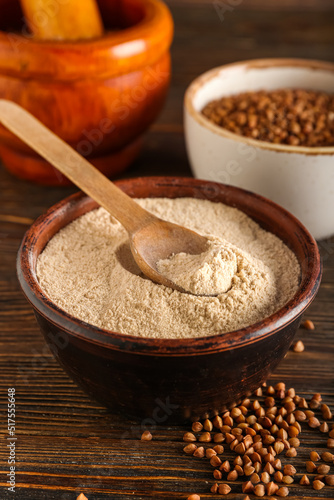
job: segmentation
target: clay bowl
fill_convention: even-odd
[[[187,89],[184,103],[185,134],[189,159],[193,172],[196,177],[225,183],[253,191],[271,199],[291,212],[302,222],[316,239],[326,238],[334,234],[334,219],[331,215],[333,208],[334,174],[333,166],[334,156],[334,147],[305,147],[265,142],[238,135],[216,125],[202,115],[201,111],[206,104],[214,99],[246,91],[269,90],[288,88],[295,88],[320,91],[332,93],[334,86],[334,64],[329,62],[300,59],[273,58],[243,61],[214,68],[196,78]]]
[[[75,194],[60,202],[39,218],[26,233],[18,255],[17,265],[19,280],[24,293],[34,309],[38,323],[50,348],[67,373],[89,394],[115,411],[120,410],[133,417],[151,419],[156,423],[181,421],[214,414],[237,402],[264,382],[287,352],[299,325],[301,316],[316,295],[321,280],[321,268],[318,248],[314,239],[296,218],[274,203],[260,196],[235,187],[188,178],[149,177],[119,181],[117,185],[132,197],[191,197],[226,203],[240,209],[266,229],[280,237],[295,253],[301,266],[301,278],[299,290],[294,298],[275,314],[256,324],[236,331],[204,338],[181,340],[163,340],[139,338],[97,328],[72,317],[59,308],[44,295],[37,280],[35,271],[37,258],[53,235],[72,220],[97,207],[96,203],[83,194]]]
[[[120,173],[132,162],[140,151],[141,136],[158,115],[164,102],[169,85],[171,68],[169,51],[173,32],[173,22],[168,8],[159,0],[98,0],[107,33],[101,39],[72,43],[34,41],[22,22],[23,16],[17,1],[9,0],[0,0],[0,97],[15,101],[32,113],[108,176]],[[65,184],[69,181],[5,129],[0,127],[0,154],[8,170],[19,177],[45,184]]]

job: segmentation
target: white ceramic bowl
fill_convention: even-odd
[[[334,63],[297,59],[260,59],[235,63],[212,69],[195,79],[185,93],[185,133],[188,155],[194,175],[199,178],[230,184],[249,190],[267,197],[286,208],[302,221],[316,239],[321,239],[334,234],[334,147],[323,147],[317,148],[282,145],[259,141],[238,135],[214,124],[201,114],[202,108],[211,100],[246,91],[269,90],[284,88],[300,88],[334,92]]]

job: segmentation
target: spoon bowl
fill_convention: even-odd
[[[138,266],[144,274],[157,283],[161,284],[185,293],[189,293],[175,283],[159,272],[157,265],[157,261],[169,258],[172,255],[177,254],[182,252],[194,255],[203,253],[206,249],[208,244],[207,238],[191,230],[173,223],[154,217],[151,222],[134,233],[130,238],[130,248]]]

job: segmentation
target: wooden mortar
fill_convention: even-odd
[[[171,70],[169,50],[173,33],[173,22],[168,8],[159,0],[125,0],[121,3],[99,0],[98,4],[106,30],[103,36],[94,40],[67,42],[34,40],[22,21],[24,15],[19,13],[18,5],[8,0],[0,0],[0,9],[3,14],[0,21],[0,96],[18,103],[29,111],[108,176],[113,176],[125,170],[139,153],[142,135],[160,112],[168,90]],[[45,184],[67,184],[67,179],[1,126],[0,131],[0,154],[7,169],[19,177]]]

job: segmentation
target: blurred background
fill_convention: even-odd
[[[129,155],[132,165],[126,172],[121,172],[122,168],[115,168],[116,176],[130,176],[156,174],[191,175],[185,149],[183,133],[183,98],[186,89],[194,78],[211,68],[232,62],[256,58],[279,57],[293,57],[334,61],[334,0],[166,0],[175,24],[174,37],[171,50],[172,60],[171,84],[163,111],[159,114],[160,104],[153,100],[140,114],[138,109],[137,123],[141,122],[143,131],[153,121],[149,133],[143,135],[143,148],[140,156],[135,161],[137,145],[133,143]],[[44,88],[34,92],[29,110],[50,126],[54,124],[57,133],[76,147],[84,137],[78,138],[77,132],[83,129],[91,130],[97,128],[92,117],[92,124],[77,123],[75,132],[70,130],[73,122],[72,115],[87,116],[92,108],[84,92],[80,102],[72,106],[72,112],[65,110],[72,105],[73,97],[68,95],[68,102],[64,105],[64,94],[57,94],[62,85],[61,81],[48,90],[51,96],[49,100],[55,110],[51,119],[51,107],[43,102],[37,109],[37,101],[44,97]],[[0,20],[3,25],[10,5],[13,10],[12,19],[21,15],[18,0],[1,0],[4,15]],[[7,89],[12,82],[3,81],[2,86],[0,81],[1,96],[16,100],[17,96],[26,91],[26,82],[21,89],[14,88],[13,93],[8,97]],[[114,134],[109,134],[111,142],[119,134],[126,135],[132,124],[116,123]],[[128,0],[99,0],[98,5],[105,11]],[[5,62],[5,75],[11,70],[11,56],[0,51],[0,61]],[[128,93],[139,83],[130,78],[119,85],[120,93],[124,93],[124,85],[128,86]],[[47,67],[51,60],[41,57],[35,61],[38,68]],[[16,43],[15,32],[12,41],[19,52],[25,49],[25,44]],[[114,96],[104,96],[105,103],[113,102]],[[69,59],[70,70],[75,72],[75,64]],[[66,67],[66,53],[62,60],[62,70]],[[6,172],[2,172],[4,182],[10,179]],[[78,86],[73,95],[77,95],[83,88]],[[20,101],[25,106],[27,99],[21,96]],[[94,81],[89,96],[93,99]],[[19,61],[17,72],[25,64]],[[33,5],[35,0],[23,0]],[[95,118],[98,124],[101,118],[101,114]],[[20,164],[20,158],[15,158],[16,163]],[[109,90],[114,83],[108,82]],[[95,95],[99,95],[100,90],[95,90]],[[60,112],[57,106],[64,107]],[[113,61],[108,63],[112,67]]]
[[[279,57],[293,57],[334,61],[334,2],[329,0],[166,0],[175,24],[174,37],[171,49],[172,61],[171,83],[163,110],[143,138],[143,146],[140,156],[134,160],[126,172],[117,173],[115,177],[146,175],[192,175],[186,153],[183,132],[183,98],[186,89],[194,78],[211,68],[232,62],[256,58]],[[17,181],[1,167],[1,184],[10,186],[14,179],[27,196],[36,189],[35,194],[41,192],[31,184],[21,181]],[[64,121],[64,112],[56,113],[53,120],[60,124]],[[48,119],[49,107],[44,105],[39,119]],[[116,5],[120,0],[111,1],[99,0],[99,5]],[[53,190],[49,188],[51,193],[56,192],[55,197],[51,196],[51,202],[60,198],[57,189]],[[64,107],[63,98],[58,96],[57,104]],[[7,81],[3,85],[2,96],[6,95]],[[2,5],[10,5],[11,0],[2,0]],[[42,94],[40,91],[34,98],[36,103]],[[53,87],[57,93],[62,84]],[[64,193],[76,189],[66,187]],[[72,140],[72,144],[79,145],[79,140]],[[86,130],[92,130],[97,126],[93,124]],[[122,127],[115,128],[114,137]],[[129,88],[135,84],[128,79]],[[17,7],[19,13],[19,3],[15,0]],[[81,109],[75,110],[77,116]],[[147,116],[145,110],[141,116]],[[24,43],[17,48],[24,48]],[[84,95],[80,102],[85,102]],[[36,63],[42,66],[41,60]],[[87,117],[87,112],[81,110]]]

